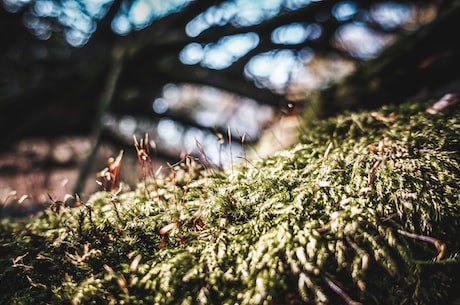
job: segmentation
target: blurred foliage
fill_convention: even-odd
[[[125,0],[103,1],[3,0],[0,9],[0,104],[0,148],[6,148],[12,143],[30,136],[52,137],[59,135],[96,133],[101,128],[103,140],[118,144],[127,144],[123,131],[130,130],[142,134],[148,129],[156,131],[161,119],[177,123],[173,129],[200,131],[203,139],[214,132],[213,127],[224,133],[228,125],[237,128],[238,117],[224,116],[220,122],[211,127],[203,123],[202,116],[195,115],[207,93],[191,102],[187,108],[196,110],[186,113],[176,110],[173,101],[167,98],[160,100],[171,83],[179,88],[204,85],[233,93],[236,97],[215,97],[216,115],[229,110],[232,103],[250,116],[258,110],[257,103],[267,105],[276,110],[284,110],[292,101],[304,103],[311,90],[324,86],[350,72],[355,64],[377,56],[384,47],[413,33],[421,26],[429,24],[440,11],[448,9],[455,1],[314,1],[292,0],[254,1],[167,1]],[[247,133],[258,136],[264,119],[259,128],[249,127]],[[171,158],[171,150],[162,144],[165,154]]]
[[[321,122],[309,123],[302,132],[300,144],[264,159],[252,160],[247,158],[222,170],[190,157],[171,167],[170,175],[148,173],[134,191],[124,190],[122,185],[93,195],[87,202],[76,201],[76,207],[67,207],[65,197],[62,201],[53,199],[49,209],[31,219],[20,221],[2,220],[0,230],[0,303],[15,304],[45,303],[52,304],[357,304],[448,304],[458,283],[459,255],[460,204],[458,189],[460,169],[459,149],[460,115],[458,104],[432,115],[425,112],[428,103],[384,107],[374,112],[349,113]],[[148,152],[140,140],[137,145],[141,166],[148,170]]]

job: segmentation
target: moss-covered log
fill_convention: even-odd
[[[150,176],[133,191],[107,191],[94,194],[89,201],[71,209],[56,200],[46,211],[25,222],[3,220],[0,229],[0,304],[368,304],[447,304],[453,300],[459,280],[460,222],[459,177],[460,110],[456,105],[432,116],[424,111],[427,105],[404,105],[396,107],[384,107],[375,112],[345,114],[303,131],[299,145],[262,160],[246,160],[223,171],[213,170],[190,158],[173,168],[169,176]]]

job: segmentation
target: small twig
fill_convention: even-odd
[[[13,264],[13,266],[15,265],[29,254],[29,252],[26,252],[25,254],[18,256],[14,259],[12,260]]]
[[[204,148],[200,142],[196,139],[195,142],[196,142],[196,146],[201,155],[204,160],[205,164],[205,167],[208,168],[212,169],[214,167],[208,158],[208,157],[204,149]]]
[[[243,155],[244,158],[247,159],[247,155],[245,145],[245,141],[246,133],[244,133],[241,137],[239,131],[238,134],[241,138],[241,144]],[[247,163],[246,166],[247,168]]]
[[[132,274],[136,273],[137,271],[137,269],[141,259],[142,259],[142,255],[140,254],[138,254],[132,261],[130,265],[130,270]]]
[[[458,101],[458,95],[456,94],[448,93],[450,94],[445,94],[442,98],[432,105],[430,108],[426,109],[426,112],[432,115],[437,115],[438,113],[442,111],[446,108],[452,105]]]
[[[373,182],[375,178],[375,174],[377,170],[380,165],[381,161],[379,160],[378,159],[373,165],[369,173],[368,174],[367,185],[370,186]]]
[[[29,270],[33,269],[33,266],[27,265],[22,262],[25,257],[30,253],[28,252],[27,252],[24,254],[19,256],[12,260],[12,267],[15,268],[22,268],[25,270]],[[20,262],[22,263],[19,263]]]
[[[346,236],[346,239],[347,241],[356,252],[361,255],[361,266],[362,270],[367,270],[369,264],[370,256],[366,251],[361,248],[353,241],[348,237],[350,236]]]
[[[233,174],[233,161],[232,144],[232,136],[230,126],[228,126],[228,131],[227,129],[229,144],[230,158],[231,164],[231,168]]]
[[[80,198],[78,194],[75,194],[76,201],[78,204],[76,205],[80,206],[82,205],[87,209],[90,223],[92,229],[94,234],[96,231],[96,226],[93,220],[92,213],[94,211],[93,207],[88,204],[87,204],[80,200]]]
[[[362,305],[362,303],[355,301],[346,293],[336,284],[333,281],[326,277],[324,277],[324,278],[330,289],[334,291],[336,293],[344,300],[347,305]]]
[[[420,240],[428,243],[433,244],[438,252],[438,255],[436,256],[436,260],[440,260],[444,257],[446,250],[446,244],[435,238],[429,236],[421,235],[404,231],[398,228],[397,232],[402,235],[410,238]]]
[[[47,287],[47,286],[41,283],[35,282],[34,282],[30,276],[26,275],[26,277],[30,285],[36,288],[41,288],[46,289]]]

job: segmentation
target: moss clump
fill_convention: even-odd
[[[458,279],[460,242],[459,161],[460,113],[457,107],[449,112],[430,116],[424,112],[424,105],[385,107],[374,113],[346,114],[320,123],[303,132],[299,145],[259,161],[245,161],[224,172],[201,168],[192,158],[172,169],[171,175],[152,177],[132,191],[95,193],[89,201],[76,208],[55,206],[23,223],[3,220],[0,233],[0,303],[7,304],[335,304],[445,304]]]

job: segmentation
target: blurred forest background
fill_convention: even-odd
[[[296,137],[298,116],[309,109],[319,119],[342,111],[418,99],[435,98],[458,90],[460,64],[457,31],[460,27],[460,1],[402,1],[214,0],[0,0],[0,201],[3,215],[29,214],[31,207],[48,205],[48,193],[56,199],[77,192],[83,197],[98,189],[95,174],[107,165],[107,159],[124,150],[121,179],[133,185],[140,179],[133,136],[139,140],[148,134],[151,153],[157,166],[175,163],[188,154],[201,158],[205,155],[216,166],[224,166],[248,156],[263,156],[291,144]]]

